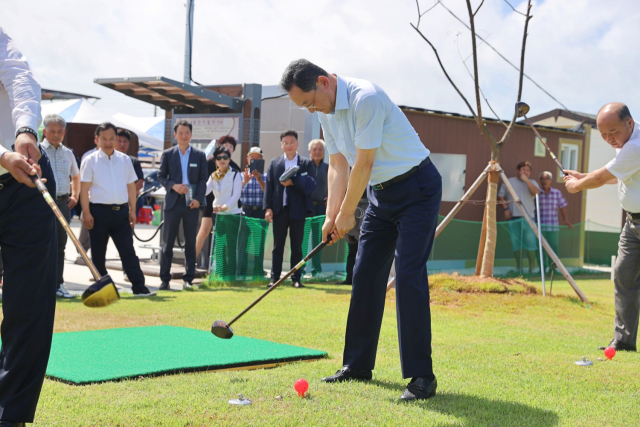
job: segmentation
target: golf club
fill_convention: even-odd
[[[540,140],[546,148],[552,158],[560,169],[563,175],[568,175],[564,172],[564,168],[560,162],[536,129],[526,116],[530,109],[529,105],[523,102],[516,102],[517,117],[524,117],[525,121],[532,129],[536,135]]]
[[[105,307],[120,299],[118,291],[109,275],[102,277],[71,230],[69,225],[38,175],[33,175],[31,179],[39,190],[72,241],[86,264],[89,268],[96,282],[82,293],[82,301],[85,306],[92,307]]]
[[[326,242],[322,242],[317,246],[301,261],[283,277],[279,280],[270,288],[258,298],[250,305],[232,320],[228,323],[221,320],[216,320],[213,324],[211,330],[212,333],[219,338],[230,339],[234,334],[231,325],[239,319],[265,297],[280,285],[295,272],[301,268],[312,258],[317,254],[328,244],[329,240]]]

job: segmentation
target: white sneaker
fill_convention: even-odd
[[[74,295],[70,294],[66,288],[65,289],[64,284],[61,284],[59,289],[56,292],[56,296],[68,299],[70,299],[74,298]]]

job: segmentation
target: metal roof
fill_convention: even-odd
[[[87,95],[68,92],[54,90],[42,88],[41,91],[41,100],[49,100],[51,101],[56,100],[81,99],[97,99],[95,100],[101,99],[98,97]]]
[[[170,110],[179,107],[187,107],[201,113],[227,112],[231,110],[237,112],[241,112],[244,101],[238,98],[219,93],[204,86],[195,86],[177,81],[164,77],[156,77],[116,78],[94,79],[94,82],[134,98],[157,106],[166,110]]]

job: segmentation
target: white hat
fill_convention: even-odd
[[[248,155],[253,154],[260,154],[262,157],[263,153],[262,150],[260,147],[254,146],[249,150]]]

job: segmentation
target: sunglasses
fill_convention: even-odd
[[[225,155],[218,155],[220,156],[216,156],[216,160],[229,160],[230,158],[229,156]]]

